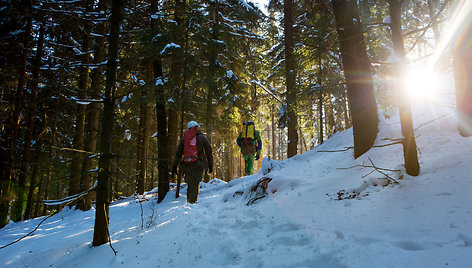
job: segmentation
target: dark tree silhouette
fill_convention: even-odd
[[[354,141],[354,157],[357,158],[369,150],[374,145],[378,130],[378,124],[377,107],[373,91],[373,83],[370,68],[370,61],[367,55],[362,26],[359,18],[357,6],[355,1],[339,0],[333,0],[333,4],[336,21],[337,31],[339,37],[342,60],[348,91],[348,99],[350,104],[352,120]]]
[[[120,26],[122,18],[121,12],[122,6],[122,0],[112,0],[112,13],[110,19],[110,30],[108,52],[108,58],[106,68],[106,81],[105,86],[103,118],[101,133],[101,143],[97,192],[96,211],[93,242],[92,245],[97,246],[101,245],[109,241],[108,224],[109,226],[110,180],[110,173],[112,133],[114,122],[114,109],[115,104],[114,93],[116,84],[118,61]]]

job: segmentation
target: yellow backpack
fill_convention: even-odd
[[[242,136],[240,137],[244,139],[246,138],[253,139],[254,141],[255,137],[255,127],[254,122],[250,121],[246,122],[244,122],[242,132]]]

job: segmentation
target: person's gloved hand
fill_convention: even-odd
[[[213,167],[211,166],[208,167],[208,172],[211,173],[212,173],[213,169]]]
[[[172,175],[177,174],[177,166],[174,165],[172,169]]]
[[[257,153],[255,157],[255,160],[259,160],[260,158],[260,153]]]

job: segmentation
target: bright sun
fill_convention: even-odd
[[[409,98],[413,100],[420,100],[418,99],[427,100],[435,99],[439,86],[440,79],[438,74],[429,68],[425,67],[416,67],[409,70],[404,81],[404,88]]]

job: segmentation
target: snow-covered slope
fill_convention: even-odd
[[[472,267],[472,138],[461,137],[457,131],[453,92],[447,91],[434,103],[416,103],[413,110],[421,169],[420,176],[410,177],[404,173],[402,148],[400,144],[374,148],[356,160],[352,156],[352,149],[342,150],[353,145],[351,130],[336,134],[323,144],[310,151],[282,162],[264,159],[262,167],[256,174],[226,183],[216,180],[202,186],[198,205],[185,204],[186,189],[181,190],[182,196],[176,200],[172,190],[162,203],[158,205],[152,191],[145,196],[149,200],[139,204],[133,197],[115,202],[110,207],[110,232],[113,246],[118,252],[116,257],[109,245],[91,247],[95,211],[83,212],[67,209],[44,222],[33,236],[0,250],[0,267],[7,267],[427,267]],[[389,119],[382,118],[376,145],[387,144],[401,136],[397,112],[391,109]],[[0,245],[4,245],[31,231],[43,218],[8,224],[0,233]],[[271,178],[266,197],[246,205],[256,195],[249,189],[262,177]],[[399,182],[386,185],[388,180]]]

